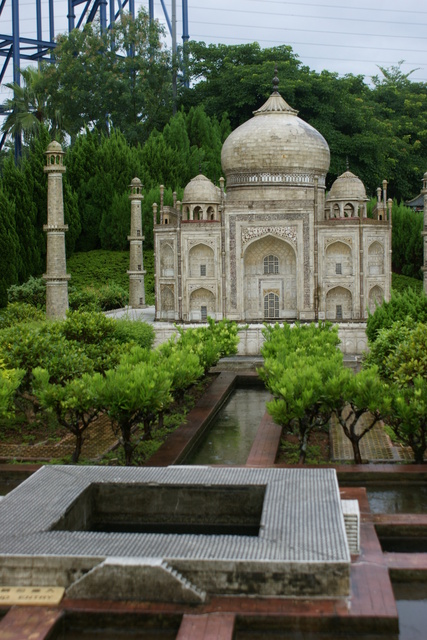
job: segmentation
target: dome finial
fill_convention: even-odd
[[[275,64],[273,82],[273,93],[278,93],[278,87],[279,83],[278,72],[277,64]]]

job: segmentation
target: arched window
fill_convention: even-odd
[[[273,255],[269,255],[265,257],[264,258],[264,274],[278,274],[279,270],[279,264],[278,257]]]
[[[354,208],[352,204],[351,203],[347,203],[344,207],[344,216],[347,217],[353,217],[354,213]]]
[[[197,220],[198,221],[202,220],[202,218],[203,212],[201,207],[200,206],[196,206],[193,211],[193,220]]]
[[[279,318],[279,296],[273,293],[269,293],[264,296],[264,318],[268,319]]]

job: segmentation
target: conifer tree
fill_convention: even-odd
[[[19,240],[15,226],[15,209],[14,205],[6,196],[2,190],[0,190],[0,307],[7,306],[7,291],[8,287],[17,282],[17,270],[16,266],[19,249]]]

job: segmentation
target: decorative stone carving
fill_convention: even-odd
[[[206,283],[200,284],[201,283],[197,284],[189,284],[187,288],[188,288],[188,291],[190,294],[195,291],[199,289],[205,289],[215,294],[217,288],[216,284],[210,284]]]
[[[331,244],[337,242],[341,242],[349,245],[352,246],[353,242],[353,238],[347,238],[339,236],[333,236],[325,239],[325,243],[324,244],[325,248],[329,246]]]
[[[284,227],[280,226],[269,226],[267,227],[248,227],[242,230],[242,245],[244,245],[252,239],[261,237],[270,234],[287,239],[295,245],[297,244],[297,231],[295,226],[288,226]]]

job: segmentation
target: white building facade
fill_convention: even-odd
[[[201,323],[209,316],[216,319],[227,318],[241,322],[287,321],[300,320],[365,321],[369,309],[390,298],[391,276],[391,201],[387,200],[386,181],[378,192],[378,202],[371,219],[367,217],[367,199],[365,189],[359,178],[348,171],[339,177],[325,198],[325,180],[330,161],[329,147],[322,135],[299,117],[278,93],[276,77],[273,93],[253,117],[230,134],[223,146],[221,159],[226,181],[226,191],[223,178],[218,188],[203,175],[196,176],[184,190],[183,202],[174,202],[173,207],[154,206],[156,320]]]

